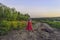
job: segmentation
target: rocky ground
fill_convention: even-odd
[[[60,30],[59,30],[55,28],[51,28],[48,24],[44,23],[38,23],[33,26],[33,31],[20,30],[19,31],[15,30],[14,30],[10,32],[6,35],[4,36],[0,36],[0,40],[60,40]],[[42,28],[45,28],[49,31],[43,30],[42,30]]]

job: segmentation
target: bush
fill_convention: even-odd
[[[11,22],[5,21],[1,21],[0,26],[0,33],[3,34],[7,33],[10,29],[11,25]]]
[[[11,29],[17,29],[17,25],[18,27],[17,22],[17,21],[11,21]]]
[[[20,22],[20,29],[22,29],[26,27],[27,23],[25,21],[21,21],[23,22]]]
[[[26,22],[24,21],[19,22],[21,21],[1,21],[0,26],[0,35],[6,34],[8,31],[13,30],[19,30],[24,28],[25,26],[26,28]]]
[[[11,24],[11,28],[16,29],[18,30],[23,28],[26,27],[26,22],[22,21],[21,22],[19,21],[12,21]]]

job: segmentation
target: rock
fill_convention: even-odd
[[[42,24],[44,25],[40,28],[43,30],[50,33],[54,32],[54,29],[47,24],[45,23]]]
[[[21,31],[14,30],[10,32],[5,36],[0,36],[0,40],[60,40],[60,31],[58,31],[50,27],[48,24],[44,23],[41,25],[41,23],[38,23],[33,26],[35,26],[33,31],[19,30]],[[43,31],[42,32],[41,28],[44,28],[48,30],[46,31],[47,30]],[[47,33],[47,31],[48,31],[48,32]],[[52,31],[53,31],[53,32],[52,33]]]

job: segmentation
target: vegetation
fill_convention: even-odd
[[[49,24],[51,27],[60,29],[60,17],[54,17],[50,18],[32,18],[32,20],[40,22]]]
[[[26,28],[26,22],[30,16],[27,14],[23,14],[15,10],[15,8],[10,8],[0,3],[0,35],[1,35],[5,34],[11,30],[19,30],[24,28],[25,26]]]
[[[49,21],[45,22],[48,23],[51,27],[60,29],[60,22],[56,22]]]

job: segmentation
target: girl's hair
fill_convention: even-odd
[[[32,19],[30,18],[27,20],[30,21]]]

